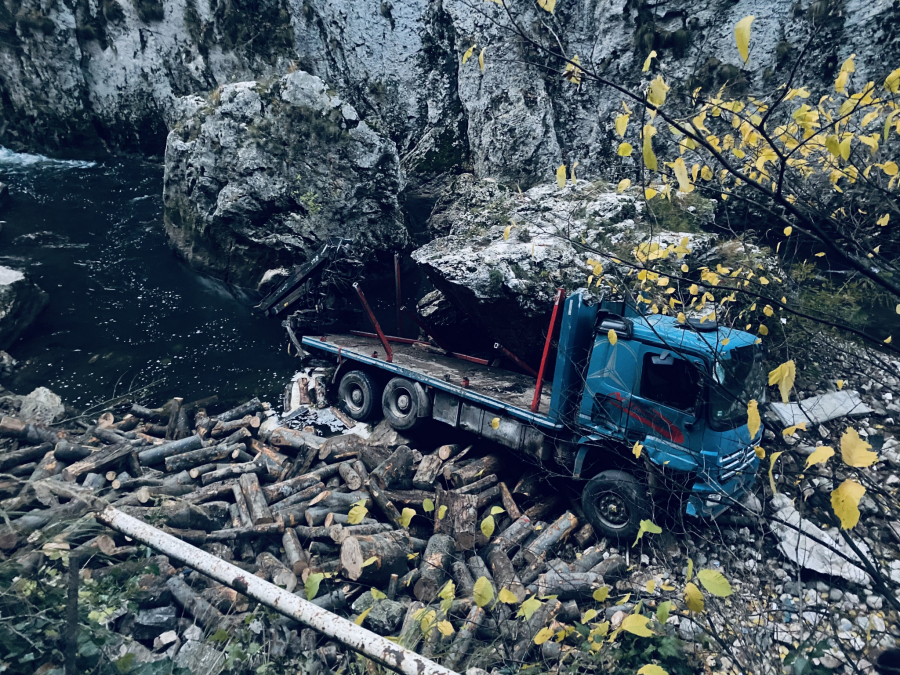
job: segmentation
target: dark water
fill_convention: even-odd
[[[23,394],[38,386],[48,386],[79,409],[155,382],[147,400],[158,404],[175,395],[189,400],[217,393],[225,403],[258,395],[275,403],[299,361],[286,353],[287,338],[278,321],[252,313],[257,297],[198,274],[174,257],[168,246],[162,223],[162,166],[132,160],[98,164],[54,161],[34,156],[14,154],[0,147],[0,181],[10,184],[11,204],[0,210],[0,264],[25,270],[50,295],[50,304],[32,327],[8,351],[24,365],[4,386]]]

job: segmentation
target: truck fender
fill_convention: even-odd
[[[418,382],[413,382],[414,387],[418,401],[417,413],[417,417],[421,418],[425,417],[429,419],[432,415],[432,406],[433,402],[431,397],[424,386]]]

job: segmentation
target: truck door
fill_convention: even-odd
[[[624,440],[627,424],[626,411],[629,405],[631,393],[634,389],[638,367],[639,344],[621,338],[616,344],[611,346],[605,334],[597,336],[592,353],[579,412],[579,422],[588,427],[593,427],[604,434]]]
[[[632,399],[627,411],[628,418],[626,435],[629,442],[652,443],[653,439],[661,439],[661,445],[675,444],[699,454],[701,448],[703,424],[697,417],[702,409],[701,393],[705,386],[701,371],[702,361],[695,362],[686,360],[663,348],[643,345],[640,350],[640,371]]]

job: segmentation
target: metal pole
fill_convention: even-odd
[[[414,339],[391,336],[385,336],[389,343],[391,342],[400,344],[419,345],[433,349],[435,347],[429,343]],[[481,365],[489,365],[489,360],[454,352],[447,352],[445,355]],[[361,331],[349,330],[349,334],[362,337],[371,338],[377,338],[378,334]]]
[[[499,351],[531,375],[537,377],[539,373],[536,371],[520,358],[499,343],[494,343],[494,349]]]
[[[403,330],[401,309],[402,299],[401,287],[400,264],[400,257],[398,253],[394,253],[394,260],[395,283],[396,299],[396,307],[397,329],[398,335],[402,335]]]
[[[414,312],[403,306],[403,309],[423,331],[427,335],[433,339],[437,346],[447,352],[451,351],[435,334],[434,329],[416,312]]]
[[[392,363],[392,351],[388,341],[379,324],[374,314],[368,304],[361,288],[357,282],[352,285],[359,297],[364,309],[373,325],[374,329],[386,352],[386,362]]]
[[[546,364],[559,310],[565,295],[565,289],[558,288],[556,295],[542,357],[538,373],[534,396],[531,407],[531,412],[535,413],[538,412],[542,390],[543,380]]]
[[[405,675],[457,675],[455,672],[328,611],[204,551],[112,507],[108,506],[97,514],[97,519],[112,528],[165,554],[280,613],[316,630],[384,666]]]

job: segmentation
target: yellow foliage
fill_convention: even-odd
[[[693,582],[688,582],[685,586],[684,594],[685,604],[690,611],[699,613],[703,611],[705,606],[703,595],[699,588]]]
[[[627,178],[620,181],[617,185],[617,193],[621,193],[629,187],[630,187],[631,183],[630,179]]]
[[[778,385],[781,395],[782,401],[786,404],[789,400],[789,395],[794,384],[796,373],[796,367],[793,360],[789,360],[773,370],[769,372],[768,381],[769,386]]]
[[[859,468],[869,467],[878,461],[878,454],[870,451],[871,445],[865,441],[861,439],[857,431],[853,427],[848,427],[840,438],[842,460],[849,466]]]
[[[812,453],[807,457],[806,466],[807,470],[811,466],[818,464],[822,464],[828,461],[835,453],[833,448],[826,446],[820,446]]]
[[[761,426],[761,420],[758,408],[758,402],[755,400],[750,400],[747,407],[748,419],[748,428],[751,440],[755,438]]]
[[[832,508],[840,520],[842,529],[851,529],[859,522],[860,512],[858,506],[861,499],[866,491],[865,487],[854,480],[848,478],[837,488],[831,494],[831,500]]]

